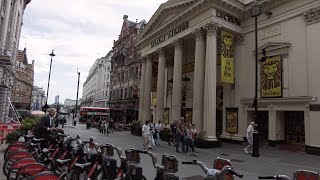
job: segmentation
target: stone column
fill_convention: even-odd
[[[203,112],[204,104],[203,106],[204,100],[204,84],[205,72],[206,44],[204,36],[204,31],[201,29],[197,29],[194,33],[196,38],[195,53],[195,61],[194,74],[193,95],[193,110],[192,117],[193,121],[196,125],[198,131],[201,132],[203,131]]]
[[[143,121],[151,120],[151,109],[150,111],[151,103],[151,97],[152,79],[152,68],[153,62],[152,56],[148,55],[146,61],[145,77],[144,92],[144,100],[143,117]]]
[[[5,48],[7,35],[8,31],[9,20],[10,16],[11,4],[11,0],[6,0],[5,4],[4,5],[5,12],[3,22],[1,22],[2,24],[2,28],[3,28],[1,33],[3,33],[0,36],[0,48]]]
[[[182,78],[182,53],[182,41],[183,40],[179,39],[174,42],[175,53],[174,51],[174,64],[173,79],[173,83],[172,102],[172,112],[171,121],[179,120],[181,117],[181,102]]]
[[[157,83],[157,94],[156,113],[156,122],[161,121],[159,120],[163,121],[164,115],[164,101],[165,83],[165,54],[164,49],[160,49],[159,52],[158,72]]]
[[[216,134],[216,95],[217,61],[217,33],[220,27],[217,23],[211,23],[206,26],[207,35],[206,50],[205,76],[204,97],[204,130],[205,132],[206,130],[207,140],[212,141],[217,141]]]
[[[140,91],[139,98],[139,115],[138,120],[143,121],[144,121],[143,117],[144,105],[144,98],[145,94],[144,93],[145,83],[145,79],[146,63],[144,58],[141,63],[142,64],[141,73]]]

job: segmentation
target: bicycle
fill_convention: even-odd
[[[294,173],[294,180],[319,180],[320,178],[320,177],[319,173],[312,171],[303,170],[299,170]],[[275,175],[273,176],[258,176],[258,179],[268,179],[285,180],[291,180],[291,178],[289,176],[285,175]]]
[[[234,171],[231,167],[227,165],[222,168],[222,170],[213,169],[209,169],[203,162],[195,160],[194,160],[190,162],[182,162],[182,164],[189,164],[196,165],[200,166],[202,170],[203,170],[206,175],[206,180],[223,180],[225,174],[231,174],[236,176],[240,178],[243,178],[243,175],[238,173],[239,172]]]

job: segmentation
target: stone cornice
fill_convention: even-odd
[[[316,8],[313,8],[309,10],[304,13],[303,14],[305,19],[306,25],[309,25],[314,24],[320,22],[320,6]]]
[[[183,12],[169,22],[161,27],[158,28],[157,31],[145,37],[140,37],[140,38],[137,43],[137,45],[141,47],[146,46],[150,42],[165,32],[169,29],[175,28],[176,26],[182,22],[188,21],[189,20],[193,18],[211,8],[219,9],[225,12],[238,17],[241,17],[242,11],[243,10],[239,9],[235,6],[234,6],[224,1],[226,0],[214,0],[216,1],[208,0],[199,0],[192,5]],[[143,36],[144,33],[140,34]]]

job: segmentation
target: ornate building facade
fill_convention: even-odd
[[[18,55],[16,63],[16,71],[17,77],[16,77],[11,96],[11,100],[16,109],[19,109],[30,110],[31,106],[32,96],[32,91],[34,79],[34,59],[31,64],[28,64],[27,54],[26,53],[26,49],[22,50],[24,51],[20,50],[18,51]]]
[[[32,105],[31,109],[34,111],[41,111],[43,106],[45,105],[46,101],[46,97],[44,89],[41,86],[41,88],[37,86],[33,86],[32,95]]]
[[[23,24],[23,17],[24,11],[26,7],[32,0],[0,0],[0,121],[7,122],[9,114],[10,98],[12,89],[14,84],[16,63],[18,52],[19,42],[22,24]]]
[[[169,0],[158,8],[137,40],[137,45],[143,58],[142,65],[139,110],[139,119],[144,121],[149,120],[157,121],[162,120],[167,124],[184,116],[188,123],[195,123],[199,132],[205,132],[207,140],[214,142],[224,140],[242,142],[246,134],[246,129],[250,122],[254,120],[253,98],[255,94],[255,42],[254,19],[249,15],[253,2],[248,0],[213,1],[209,0]],[[268,1],[258,0],[257,2],[262,5],[262,13],[258,18],[258,58],[266,57],[266,61],[259,62],[258,75],[258,124],[262,144],[276,145],[282,143],[304,148],[309,153],[319,153],[320,147],[319,131],[320,123],[317,119],[320,115],[320,86],[318,80],[320,66],[318,44],[320,40],[320,0],[272,0]]]
[[[83,86],[83,90],[81,106],[94,107],[107,107],[110,94],[111,69],[111,59],[113,55],[113,51],[109,51],[107,55],[98,59],[97,59],[90,69],[89,74]]]
[[[141,65],[139,55],[134,45],[137,37],[143,29],[146,24],[145,20],[138,22],[138,20],[135,22],[128,20],[128,16],[124,15],[123,19],[123,23],[119,37],[119,39],[114,42],[113,50],[114,54],[112,62],[111,96],[111,98],[109,102],[109,106],[111,111],[111,117],[117,122],[129,122],[138,119],[138,95],[140,80],[140,71]]]

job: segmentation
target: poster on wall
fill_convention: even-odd
[[[157,96],[156,92],[151,92],[151,106],[156,106],[157,100]]]
[[[282,67],[281,56],[275,56],[271,57],[268,57],[265,62],[261,62],[261,71],[260,75],[261,95],[262,98],[271,98],[282,97]]]
[[[170,109],[166,108],[164,110],[164,116],[163,123],[167,125],[169,124],[169,110]]]
[[[221,31],[221,81],[227,83],[234,84],[234,35],[230,33],[223,31]]]
[[[233,133],[238,133],[238,108],[226,108],[226,132]]]

